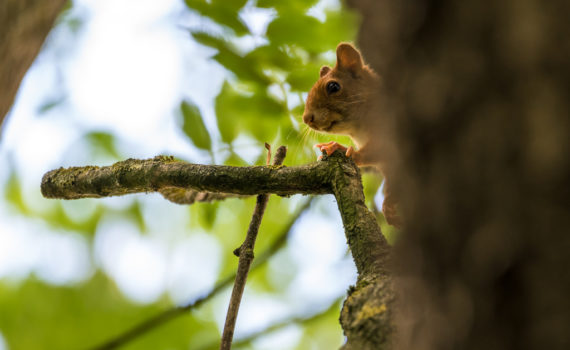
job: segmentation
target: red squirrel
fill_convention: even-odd
[[[358,150],[343,146],[333,141],[314,145],[329,155],[338,150],[345,152],[347,157],[352,157],[357,165],[372,165],[378,168],[383,174],[385,179],[384,188],[385,199],[382,208],[385,218],[390,225],[400,227],[402,222],[396,211],[396,201],[390,190],[390,179],[391,175],[390,166],[390,144],[381,135],[382,118],[377,97],[380,89],[380,79],[376,73],[364,63],[358,50],[348,43],[340,43],[336,50],[337,61],[334,69],[324,65],[320,70],[320,77],[309,92],[304,111],[303,120],[310,128],[320,132],[350,136]]]

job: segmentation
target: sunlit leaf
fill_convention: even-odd
[[[302,65],[301,59],[286,52],[276,45],[270,44],[258,47],[246,54],[245,58],[264,66],[278,69],[288,71]]]
[[[294,107],[291,111],[291,112],[295,117],[295,118],[301,122],[304,111],[304,104]]]
[[[341,308],[341,304],[335,301],[331,305],[330,307],[321,314],[305,322],[304,335],[297,348],[298,349],[308,350],[314,347],[321,349],[337,349],[344,341],[341,328],[338,319]]]
[[[143,215],[143,209],[141,205],[140,201],[136,200],[125,210],[125,217],[131,219],[131,221],[135,223],[141,232],[145,232],[146,230],[146,226]]]
[[[216,99],[216,112],[218,119],[218,126],[225,142],[230,143],[234,139],[237,134],[238,130],[244,130],[255,136],[258,140],[263,142],[268,141],[273,137],[277,131],[279,123],[277,120],[285,116],[286,108],[282,103],[262,91],[258,91],[250,96],[239,93],[235,90],[226,82],[223,87],[221,92]]]
[[[238,53],[236,49],[229,42],[222,38],[206,32],[192,32],[191,34],[196,41],[202,44],[218,50],[218,53],[212,58],[238,77],[240,79],[264,85],[268,85],[270,81],[263,73],[259,62],[253,56],[249,55],[244,56]]]
[[[227,44],[226,40],[210,33],[202,31],[196,31],[190,33],[195,40],[201,44],[214,48],[218,49],[225,48]]]
[[[210,135],[203,121],[200,111],[196,105],[189,101],[182,101],[180,108],[183,119],[183,123],[182,128],[184,132],[192,141],[196,147],[210,151],[212,145]]]
[[[358,28],[358,17],[355,12],[345,11],[327,11],[324,23],[313,17],[304,13],[295,13],[283,12],[268,25],[267,32],[267,36],[272,44],[297,46],[301,47],[311,54],[316,54],[335,49],[339,42],[344,41],[350,41],[354,39],[356,35],[356,28]]]
[[[231,29],[238,35],[243,35],[249,33],[249,31],[247,27],[240,18],[236,7],[226,6],[218,2],[209,3],[204,0],[185,0],[186,5],[203,16],[208,17],[219,24]]]
[[[17,173],[13,171],[10,175],[8,180],[5,186],[5,199],[11,204],[20,212],[23,214],[29,214],[30,209],[24,200],[20,181]]]
[[[314,64],[308,64],[292,70],[290,74],[287,77],[287,82],[290,84],[292,91],[306,92],[310,90],[314,83],[318,80],[319,76],[320,65]]]
[[[258,64],[247,57],[243,57],[232,50],[226,49],[220,49],[219,53],[214,56],[213,58],[227,69],[233,73],[240,79],[257,83],[266,86],[272,81],[263,74]]]
[[[0,319],[0,330],[10,349],[73,349],[90,348],[114,337],[136,324],[172,306],[170,302],[164,299],[147,306],[136,304],[124,297],[117,289],[116,284],[101,273],[98,273],[86,283],[77,286],[55,287],[46,285],[34,279],[30,279],[21,285],[0,285],[0,308],[2,312]],[[159,350],[187,348],[193,338],[202,337],[216,340],[217,328],[212,322],[197,319],[189,313],[169,322],[166,326],[157,328],[123,347],[125,349]],[[29,336],[32,328],[34,336]]]
[[[319,28],[321,41],[325,48],[325,49],[335,49],[339,42],[348,41],[350,42],[356,38],[357,30],[359,22],[359,17],[356,12],[347,10],[343,11],[326,11],[326,20]]]
[[[96,152],[99,152],[104,155],[109,156],[113,158],[120,158],[119,154],[116,148],[115,136],[109,133],[101,131],[92,131],[88,133],[83,137],[86,139]]]
[[[230,156],[226,159],[224,163],[225,165],[238,166],[245,166],[249,165],[247,162],[236,153],[232,150]]]
[[[50,210],[43,214],[43,218],[48,222],[50,226],[59,230],[63,229],[66,230],[78,232],[92,237],[96,231],[98,223],[104,211],[101,206],[97,206],[96,210],[88,217],[81,220],[77,220],[69,216],[63,208],[61,203],[56,203]]]
[[[305,11],[316,4],[319,0],[290,0],[286,1],[282,0],[258,0],[255,6],[262,8],[274,8],[278,10],[284,10],[289,12],[293,9],[300,12],[304,12]]]
[[[301,47],[310,52],[315,53],[324,51],[331,48],[322,43],[320,28],[321,24],[317,19],[311,16],[300,14],[294,15],[283,15],[273,20],[269,25],[267,29],[267,36],[270,41],[278,45],[296,45]]]
[[[213,226],[217,216],[217,212],[220,202],[215,201],[210,203],[196,203],[192,205],[196,207],[198,212],[197,216],[200,226],[208,230],[211,230]]]
[[[238,131],[237,127],[240,116],[240,111],[236,110],[235,102],[239,97],[236,91],[232,89],[227,81],[223,84],[222,88],[215,101],[215,107],[218,127],[223,141],[227,143],[231,143],[236,138]]]
[[[229,10],[236,11],[240,10],[247,2],[249,0],[212,0],[212,4],[218,6],[228,8]]]

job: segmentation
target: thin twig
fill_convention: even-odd
[[[256,206],[243,244],[238,248],[239,258],[237,273],[228,309],[220,346],[220,350],[230,350],[234,332],[238,312],[250,267],[254,256],[253,252],[256,239],[264,212],[269,198],[268,194],[257,195]],[[277,149],[273,164],[278,166],[282,164],[286,154],[286,147],[282,146]],[[270,153],[270,147],[266,144],[266,147]]]
[[[277,322],[261,330],[249,334],[242,338],[240,338],[233,342],[233,346],[244,346],[249,344],[253,341],[262,336],[281,329],[292,324],[306,324],[315,321],[324,316],[333,310],[337,310],[339,308],[339,304],[345,297],[344,295],[332,302],[330,306],[326,309],[308,316],[294,316]],[[215,342],[199,348],[199,350],[208,350],[215,349],[217,344]]]
[[[118,348],[177,317],[181,316],[187,312],[196,308],[211,299],[228,286],[236,279],[235,273],[217,283],[215,287],[206,295],[189,304],[168,309],[140,323],[114,338],[90,349],[94,350],[110,350]],[[268,261],[285,244],[293,226],[300,216],[307,211],[315,197],[312,197],[301,206],[288,223],[278,235],[269,248],[257,257],[254,262],[251,269],[252,271],[258,268]]]
[[[140,323],[116,337],[100,345],[90,348],[93,350],[106,350],[115,349],[127,343],[161,325],[177,317],[182,315],[186,312],[199,306],[216,295],[233,281],[233,276],[229,276],[218,283],[212,291],[206,295],[187,305],[169,309],[154,316]]]

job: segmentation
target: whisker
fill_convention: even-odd
[[[306,141],[307,136],[310,131],[310,129],[307,125],[303,124],[302,126],[303,128],[302,132],[300,134],[296,144],[295,147],[299,150],[303,151]],[[295,156],[293,161],[296,163],[298,157],[300,152],[295,152]]]

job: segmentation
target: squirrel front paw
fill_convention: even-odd
[[[331,142],[317,144],[313,147],[318,147],[322,153],[324,151],[329,156],[335,152],[336,150],[340,150],[345,153],[346,157],[350,157],[354,154],[354,150],[352,146],[348,147],[348,148],[340,144],[339,144],[335,141],[329,141]]]

